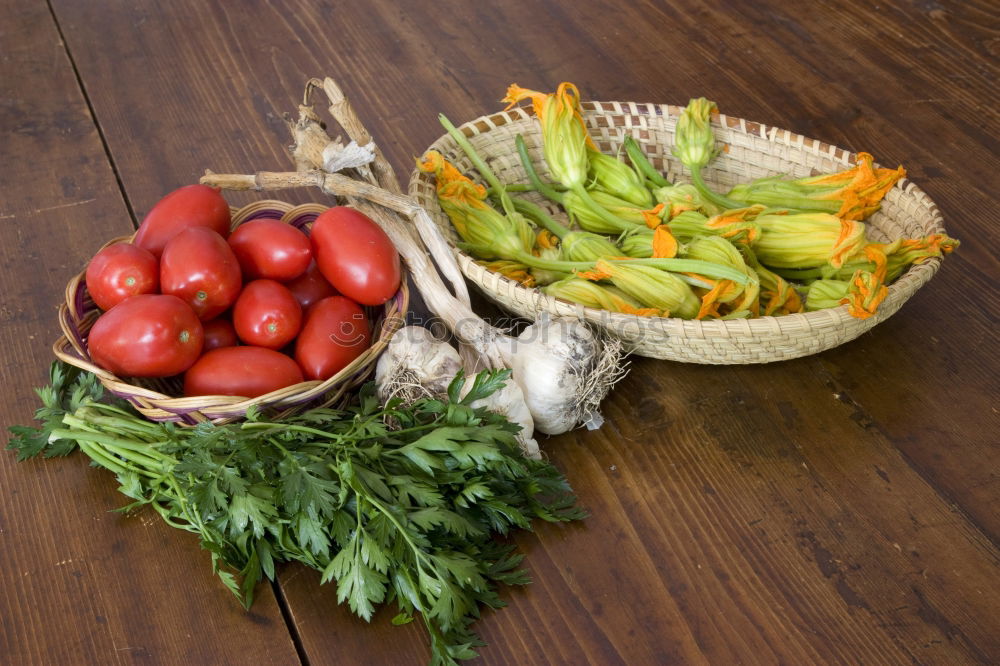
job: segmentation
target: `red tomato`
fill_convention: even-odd
[[[309,238],[298,229],[279,220],[265,218],[252,220],[241,225],[230,235],[228,241],[238,260],[244,275],[247,279],[267,278],[281,281],[290,280],[304,273],[313,257]]]
[[[242,277],[238,262],[226,241],[216,232],[204,227],[191,227],[179,233],[167,243],[162,255],[160,265],[160,283],[162,293],[175,295],[189,304],[204,322],[219,315],[232,305],[238,296],[242,285]]]
[[[291,358],[271,349],[249,346],[219,348],[206,353],[186,372],[184,380],[184,392],[186,396],[205,395],[223,395],[253,398],[303,381],[302,371]]]
[[[234,326],[228,319],[219,317],[203,323],[204,333],[204,339],[203,352],[222,347],[237,346],[239,342]]]
[[[101,250],[91,259],[86,271],[86,281],[87,289],[96,305],[103,310],[108,310],[130,296],[157,292],[159,285],[159,269],[157,259],[148,251],[129,243],[117,243]]]
[[[233,308],[233,322],[238,336],[244,343],[272,349],[279,349],[295,338],[301,328],[302,318],[301,308],[289,290],[283,285],[273,280],[261,279],[246,283]]]
[[[168,241],[184,229],[194,226],[207,227],[215,231],[224,238],[228,236],[231,223],[230,209],[226,201],[216,189],[198,184],[179,188],[162,198],[146,215],[133,240],[134,244],[147,250],[159,258]]]
[[[314,304],[296,341],[295,358],[307,379],[316,380],[325,380],[337,373],[369,348],[371,343],[371,327],[365,314],[358,304],[342,296],[331,296]]]
[[[399,255],[388,237],[377,224],[360,212],[348,207],[333,207],[321,214],[314,222],[310,233],[314,253],[321,272],[335,289],[352,300],[365,305],[380,305],[390,299],[399,288],[401,272]]]
[[[88,347],[91,357],[97,365],[119,376],[140,377],[168,377],[184,372],[196,361],[203,348],[203,327],[192,309],[180,299],[172,295],[146,294],[129,297],[99,317],[91,329],[88,338]]]
[[[302,275],[286,283],[289,290],[299,303],[304,313],[317,301],[330,296],[337,295],[337,292],[323,276],[314,260]]]

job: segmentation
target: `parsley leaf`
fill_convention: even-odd
[[[496,538],[515,529],[530,529],[533,520],[568,521],[584,517],[565,478],[549,462],[524,459],[514,439],[519,427],[498,414],[470,405],[502,387],[510,371],[488,371],[475,376],[469,393],[460,396],[466,380],[461,374],[450,385],[447,400],[425,399],[405,407],[397,400],[381,406],[371,384],[363,387],[352,404],[340,409],[321,408],[278,418],[254,408],[242,422],[225,425],[201,424],[193,428],[147,421],[123,402],[108,398],[94,375],[57,363],[52,366],[50,385],[37,391],[42,404],[35,414],[38,426],[12,426],[8,446],[20,459],[65,455],[79,447],[94,463],[116,473],[121,492],[132,501],[120,510],[129,512],[148,506],[172,526],[197,534],[221,582],[249,607],[258,581],[274,578],[277,563],[297,561],[322,572],[322,583],[335,582],[338,600],[367,621],[381,604],[394,601],[400,610],[392,624],[404,624],[420,616],[429,632],[432,664],[449,665],[474,657],[482,642],[471,629],[481,607],[502,608],[497,586],[529,583],[514,546]]]

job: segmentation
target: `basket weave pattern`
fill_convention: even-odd
[[[251,406],[276,410],[284,415],[304,408],[337,404],[347,393],[365,382],[373,370],[378,357],[395,331],[402,327],[408,304],[408,293],[405,276],[396,295],[383,306],[365,309],[373,327],[372,346],[336,375],[324,381],[307,381],[251,399],[228,396],[175,397],[182,395],[182,383],[179,377],[160,379],[122,379],[93,363],[87,350],[87,335],[100,313],[87,292],[84,271],[68,282],[64,300],[59,309],[59,320],[63,335],[53,344],[53,351],[60,360],[95,374],[110,393],[126,399],[150,420],[173,421],[191,425],[205,421],[224,423],[243,417]],[[265,200],[232,211],[233,229],[245,222],[260,218],[277,218],[307,232],[313,221],[328,207],[315,204],[293,206],[284,202]],[[107,245],[132,241],[131,236],[112,239]]]
[[[913,266],[889,287],[889,293],[876,315],[864,320],[849,316],[847,305],[815,312],[737,320],[683,320],[676,318],[643,317],[598,310],[552,297],[483,268],[470,256],[454,248],[462,273],[502,307],[533,320],[540,312],[577,316],[599,325],[630,345],[635,353],[656,358],[707,364],[743,364],[779,361],[816,353],[852,340],[895,313],[939,268],[940,258]],[[723,115],[713,119],[714,134],[725,149],[702,173],[709,184],[723,191],[740,182],[781,174],[796,178],[845,169],[855,165],[854,153],[783,130]],[[625,135],[630,133],[643,148],[651,163],[672,181],[690,182],[689,174],[671,154],[676,123],[683,107],[625,102],[584,102],[583,115],[590,134],[602,153],[619,154]],[[542,156],[541,133],[535,117],[522,107],[473,120],[459,127],[504,184],[528,183],[515,148],[514,137],[522,133],[532,159],[544,178],[549,175]],[[880,242],[945,232],[937,206],[913,183],[903,179],[886,195],[881,210],[866,221],[869,239]],[[413,171],[408,192],[425,209],[451,242],[460,240],[438,204],[433,175]],[[446,134],[428,149],[438,150],[468,176],[476,177],[475,169],[456,143]],[[525,197],[545,207],[553,216],[566,221],[565,213],[533,192]]]

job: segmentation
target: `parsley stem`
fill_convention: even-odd
[[[305,426],[291,425],[268,422],[246,422],[239,427],[244,430],[266,430],[299,432],[305,434],[309,434],[328,439],[343,439],[344,435],[329,432]]]
[[[55,429],[51,431],[51,436],[58,438],[75,440],[82,446],[85,442],[89,445],[88,449],[92,451],[103,451],[102,459],[118,460],[114,455],[119,456],[131,463],[141,466],[141,470],[129,464],[130,470],[147,476],[156,477],[164,461],[172,459],[149,448],[144,444],[137,444],[98,432],[94,432],[74,430]]]
[[[157,475],[147,469],[135,466],[124,460],[115,457],[101,446],[87,440],[77,439],[80,449],[97,464],[119,474],[131,473],[152,478],[157,478]]]
[[[363,499],[380,511],[393,526],[397,529],[399,533],[412,550],[419,570],[423,569],[420,562],[424,562],[429,568],[437,573],[436,569],[432,562],[429,562],[426,553],[414,543],[407,531],[399,522],[389,509],[383,505],[375,498],[362,491],[363,487],[360,489],[353,479],[349,479],[349,484],[356,494],[359,499]],[[359,504],[358,512],[360,517],[361,510]]]
[[[107,429],[113,429],[124,434],[139,435],[144,435],[155,440],[162,438],[163,433],[159,424],[136,419],[123,410],[107,405],[91,402],[76,410],[72,417],[78,417],[78,421],[101,426]],[[119,416],[106,416],[102,412],[111,412]],[[64,421],[72,416],[66,415]]]

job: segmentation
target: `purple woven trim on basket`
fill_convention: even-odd
[[[242,223],[257,219],[279,219],[283,216],[283,211],[272,209],[263,209],[255,212],[245,219]]]
[[[84,313],[86,297],[86,282],[82,279],[78,284],[74,296],[74,309],[81,317],[86,313]]]
[[[288,222],[291,225],[299,229],[304,231],[307,225],[315,221],[318,216],[316,213],[304,213],[297,216]]]
[[[87,349],[84,336],[81,333],[78,328],[72,320],[70,312],[65,312],[65,317],[69,325],[66,328],[72,333],[73,341],[77,344],[74,348],[74,352],[75,354],[75,349]],[[83,360],[90,360],[85,358],[84,358],[78,354],[75,355]]]
[[[198,420],[190,416],[190,413],[199,411],[197,407],[193,407],[188,409],[168,409],[160,407],[172,415],[160,418],[146,417],[156,421],[181,421],[192,425],[198,423]],[[113,390],[107,389],[109,393],[126,400],[131,404],[138,408],[143,408],[144,406],[141,401],[139,394],[118,390]]]
[[[247,410],[243,409],[239,409],[235,410],[222,412],[215,412],[215,419],[222,418],[236,418],[245,416]]]
[[[146,418],[158,422],[175,422],[180,421],[192,425],[196,424],[197,420],[185,415],[171,413],[173,415],[156,418],[147,415]],[[139,399],[137,395],[124,391],[116,391],[105,388],[108,392],[117,397],[125,400],[138,409],[141,409],[145,407]]]
[[[291,400],[282,400],[281,407],[297,406],[319,401],[326,393],[322,393],[309,398],[302,398]]]

